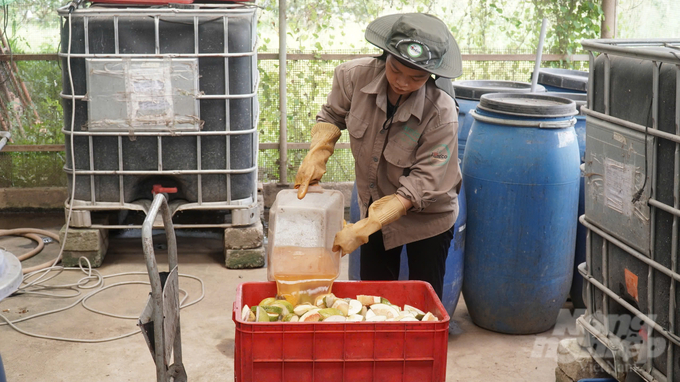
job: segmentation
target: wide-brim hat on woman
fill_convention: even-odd
[[[423,13],[406,13],[383,16],[370,23],[367,27],[365,37],[370,43],[421,69],[441,77],[454,78],[462,75],[462,59],[458,45],[448,28],[441,20],[434,16]]]

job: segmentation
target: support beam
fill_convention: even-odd
[[[286,16],[286,0],[279,0],[279,88],[280,110],[280,115],[279,162],[280,167],[279,182],[283,184],[287,183],[287,168],[288,164],[287,151],[287,107],[286,100],[287,96],[286,87],[286,78],[287,60],[286,53],[287,49],[286,42],[287,31]]]
[[[601,39],[609,39],[616,38],[616,12],[617,0],[602,0],[603,19],[601,25]]]

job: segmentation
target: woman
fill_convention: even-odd
[[[398,280],[401,248],[406,244],[410,279],[430,282],[441,299],[446,259],[458,210],[457,196],[461,182],[461,174],[457,159],[457,108],[453,99],[436,86],[432,76],[454,78],[462,74],[462,60],[455,40],[444,23],[432,15],[415,13],[384,16],[368,24],[365,38],[385,52],[380,58],[362,58],[343,63],[335,69],[332,89],[311,131],[312,139],[310,150],[298,170],[295,184],[300,200],[304,197],[309,185],[319,182],[326,169],[326,164],[343,129],[350,133],[350,145],[355,161],[356,182],[362,219],[355,224],[347,224],[335,237],[333,250],[341,250],[344,256],[361,246],[360,276],[362,280]]]

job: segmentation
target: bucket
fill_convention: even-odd
[[[466,227],[467,208],[465,190],[461,186],[461,191],[458,197],[459,209],[459,213],[454,226],[454,235],[447,255],[443,289],[442,302],[449,316],[452,317],[458,302],[460,294],[462,288]],[[360,249],[358,249],[349,254],[349,280],[360,280]],[[352,193],[352,197],[350,207],[350,219],[353,224],[360,219],[360,214],[358,203],[357,189],[355,184]],[[407,258],[406,245],[402,247],[399,280],[409,280],[408,257]]]
[[[455,98],[458,104],[459,108],[458,120],[459,124],[458,137],[458,157],[462,161],[464,157],[464,153],[468,136],[473,119],[469,112],[475,109],[480,99],[483,94],[498,93],[528,93],[531,89],[531,83],[508,81],[486,80],[466,80],[453,82],[453,86],[455,91]],[[545,88],[541,85],[537,85],[536,92],[546,92]]]
[[[572,279],[575,245],[580,172],[578,143],[574,129],[576,106],[570,99],[536,94],[497,94],[483,95],[475,112],[464,160],[463,177],[467,194],[467,230],[463,293],[472,321],[480,327],[499,332],[513,334],[527,334],[543,332],[554,326],[559,311],[567,297]]]
[[[588,72],[567,69],[553,68],[540,68],[539,70],[538,83],[544,86],[547,92],[587,93],[588,79],[589,75]]]

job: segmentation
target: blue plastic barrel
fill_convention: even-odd
[[[531,89],[531,83],[508,81],[486,80],[465,80],[463,81],[454,81],[453,85],[455,92],[455,98],[459,106],[458,123],[459,121],[458,142],[458,156],[461,161],[464,157],[464,153],[469,132],[473,119],[469,112],[475,109],[480,99],[483,94],[498,93],[528,93]],[[538,85],[535,92],[546,92],[545,87]]]
[[[503,333],[526,334],[543,332],[554,326],[559,311],[566,299],[572,280],[577,217],[579,181],[580,177],[578,144],[574,128],[576,104],[569,99],[535,94],[485,94],[473,114],[474,120],[467,144],[463,177],[466,189],[468,214],[463,293],[472,321],[480,327]]]
[[[465,190],[462,186],[458,199],[459,205],[459,213],[454,226],[454,236],[449,249],[446,261],[446,269],[444,279],[442,302],[448,313],[452,317],[459,299],[463,280],[463,267],[466,232],[466,224],[467,210]],[[349,254],[349,280],[360,280],[360,249]],[[358,205],[357,189],[355,182],[350,207],[350,218],[351,222],[357,222],[360,218],[360,213]],[[406,250],[406,246],[404,246],[401,253],[401,262],[400,267],[399,280],[409,280],[408,258]]]
[[[586,261],[586,237],[587,229],[579,222],[577,222],[577,230],[573,274],[570,295],[574,308],[581,309],[585,309],[585,303],[582,295],[583,291],[583,278],[578,271],[578,265]],[[572,99],[576,104],[578,113],[575,117],[576,121],[574,128],[576,133],[580,156],[580,163],[585,162],[586,117],[581,111],[581,107],[585,107],[587,102],[587,97],[586,93],[578,93],[548,92],[547,95],[557,96]],[[584,178],[580,177],[580,182],[578,212],[576,216],[580,216],[585,213],[584,186]]]
[[[544,86],[548,92],[586,93],[589,75],[588,72],[567,69],[553,68],[540,68],[539,70],[538,83]]]

